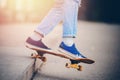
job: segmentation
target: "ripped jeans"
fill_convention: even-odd
[[[35,30],[35,31],[40,33],[44,35],[46,35],[51,31],[52,31],[55,26],[60,22],[63,21],[63,37],[75,37],[77,33],[77,25],[78,9],[81,2],[81,0],[55,0],[55,4],[54,6],[45,17],[40,23],[36,29]]]

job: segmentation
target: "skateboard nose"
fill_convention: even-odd
[[[84,59],[80,60],[82,61],[79,61],[87,64],[92,64],[96,62],[90,59],[86,59],[88,58]]]

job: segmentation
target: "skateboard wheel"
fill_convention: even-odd
[[[82,66],[80,65],[78,65],[78,69],[76,70],[81,71],[82,71]]]
[[[45,57],[41,57],[41,60],[44,62],[48,61],[47,60],[47,58]]]
[[[36,53],[31,53],[31,56],[36,56]]]
[[[31,57],[33,58],[37,58],[38,57],[34,54],[36,53],[31,53]]]
[[[70,68],[70,64],[68,63],[67,62],[65,66],[68,68]]]

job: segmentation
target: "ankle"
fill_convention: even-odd
[[[66,46],[72,46],[74,43],[74,38],[63,38],[63,41]]]
[[[41,34],[35,31],[34,31],[32,35],[29,37],[32,39],[36,41],[37,41],[41,40],[44,36]]]

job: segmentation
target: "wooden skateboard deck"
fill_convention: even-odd
[[[60,57],[67,59],[68,59],[72,62],[70,63],[66,63],[66,67],[69,68],[74,68],[79,70],[80,72],[82,70],[82,66],[81,65],[77,65],[82,62],[82,63],[89,64],[93,64],[95,61],[92,60],[87,58],[75,58],[69,57],[65,55],[64,54],[64,53],[57,51],[56,51],[49,49],[43,49],[31,48],[27,46],[26,47],[36,51],[38,53],[36,54],[32,54],[30,55],[34,58],[38,58],[42,60],[44,62],[46,62],[47,58],[46,60],[46,57],[44,57],[44,54],[48,54]]]

